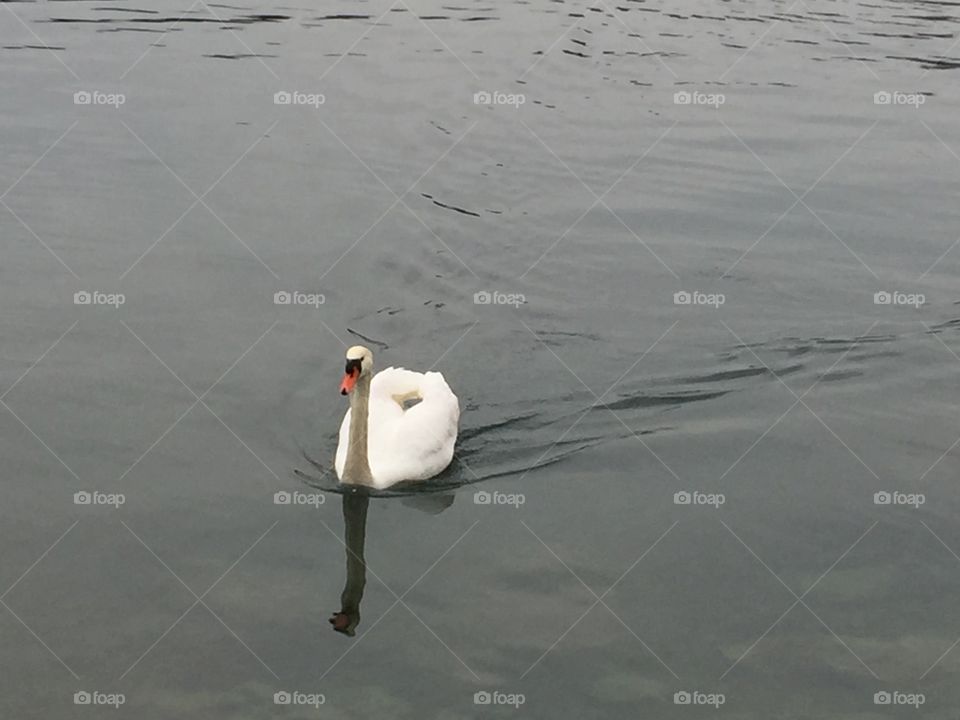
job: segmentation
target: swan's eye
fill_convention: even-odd
[[[362,368],[361,361],[360,359],[348,359],[346,363],[345,370],[346,374],[353,374],[353,372],[360,373]]]

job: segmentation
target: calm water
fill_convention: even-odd
[[[0,435],[4,500],[0,507],[0,694],[5,718],[522,717],[785,718],[894,716],[954,718],[960,697],[960,544],[956,392],[960,365],[958,76],[960,15],[950,2],[548,2],[221,4],[100,0],[3,4],[0,10],[0,238]],[[462,431],[456,464],[436,482],[371,499],[335,494],[328,470],[345,401],[337,393],[345,344],[373,347],[378,367],[439,368],[462,400]],[[276,292],[323,295],[323,304],[275,304]],[[294,493],[297,504],[275,504],[275,492]]]

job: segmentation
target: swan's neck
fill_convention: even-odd
[[[362,374],[358,380],[354,389],[350,394],[351,412],[348,452],[343,471],[343,482],[351,484],[364,485],[373,485],[372,476],[369,468],[367,451],[368,443],[368,418],[369,410],[370,374]]]

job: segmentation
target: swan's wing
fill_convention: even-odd
[[[371,401],[381,401],[398,404],[401,410],[403,399],[421,396],[422,391],[427,375],[402,368],[390,367],[376,374],[371,382],[370,395]],[[429,373],[434,376],[440,373]]]
[[[459,402],[439,372],[418,373],[400,368],[388,368],[375,376],[371,384],[371,395],[368,457],[370,461],[371,472],[378,487],[385,487],[403,480],[427,479],[441,472],[451,462],[457,436],[459,415]],[[403,398],[420,397],[420,402],[404,411]]]

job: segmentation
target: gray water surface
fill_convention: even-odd
[[[276,3],[73,0],[3,3],[0,9],[0,435],[4,502],[0,503],[0,699],[3,718],[420,718],[957,717],[960,650],[957,372],[960,368],[958,75],[960,15],[952,2],[705,1]],[[438,480],[366,500],[337,494],[330,468],[345,401],[337,393],[345,345],[370,345],[378,365],[441,370],[461,400],[461,436],[454,465]],[[319,296],[316,305],[275,303],[282,292]],[[475,703],[476,692],[520,702],[520,708]],[[307,503],[275,504],[275,492]]]

